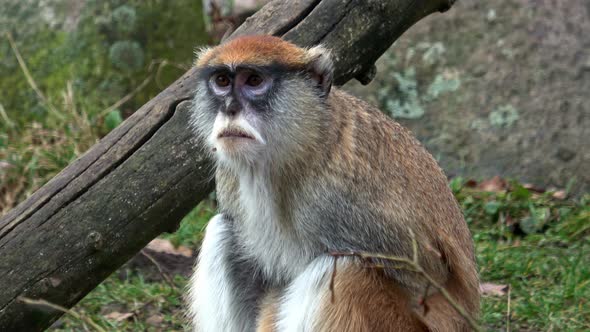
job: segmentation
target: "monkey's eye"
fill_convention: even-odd
[[[221,74],[215,77],[215,84],[220,87],[225,87],[229,86],[230,82],[230,80],[228,76],[224,74]]]
[[[246,83],[247,85],[252,87],[256,87],[260,85],[263,81],[263,78],[260,76],[256,74],[252,74],[247,78]]]

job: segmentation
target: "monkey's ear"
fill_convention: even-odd
[[[321,90],[324,97],[328,96],[331,89],[333,76],[333,63],[331,59],[331,55],[329,50],[320,45],[307,49],[308,59],[308,69],[310,72],[312,78],[317,81],[318,86]]]

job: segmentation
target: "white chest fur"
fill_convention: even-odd
[[[239,175],[239,194],[243,220],[237,222],[239,242],[243,245],[245,252],[255,259],[262,269],[265,276],[271,280],[282,281],[290,280],[300,273],[311,259],[309,251],[301,242],[294,226],[286,224],[285,220],[280,220],[281,216],[286,214],[280,212],[278,206],[270,178],[266,172],[258,170],[253,171],[241,171]]]

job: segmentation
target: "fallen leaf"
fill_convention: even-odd
[[[465,182],[465,187],[471,188],[475,188],[477,185],[477,181],[473,180],[475,179],[471,179]]]
[[[156,238],[149,243],[146,248],[157,252],[175,255],[179,255],[187,257],[192,257],[192,250],[185,246],[180,246],[176,249],[174,246],[169,240],[164,239]]]
[[[13,165],[5,161],[1,160],[0,161],[0,169],[7,169],[13,167]]]
[[[542,188],[538,187],[533,184],[527,183],[523,184],[522,186],[525,188],[533,192],[540,193],[544,193],[546,190]]]
[[[505,285],[490,283],[481,283],[480,286],[480,293],[484,296],[505,296],[508,291],[510,287],[509,285]]]
[[[503,179],[498,176],[496,176],[492,178],[484,181],[478,184],[477,187],[478,189],[489,192],[501,192],[506,190],[507,186],[507,182]]]
[[[162,315],[156,314],[154,315],[153,315],[148,318],[147,317],[146,323],[153,326],[158,326],[162,323],[164,319]]]
[[[556,199],[561,200],[565,199],[567,196],[567,194],[565,190],[559,190],[552,193],[552,197]]]
[[[123,313],[115,311],[116,312],[112,312],[104,316],[106,319],[113,320],[117,322],[120,322],[125,320],[133,316],[134,314],[129,312]]]
[[[511,227],[518,223],[517,222],[511,215],[507,213],[504,217],[505,225]]]

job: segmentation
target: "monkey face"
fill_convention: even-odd
[[[316,127],[322,122],[319,118],[324,110],[313,111],[323,103],[322,91],[308,71],[289,68],[278,65],[265,66],[243,65],[236,66],[220,66],[208,67],[202,70],[200,83],[195,100],[195,112],[198,117],[195,124],[202,137],[206,140],[211,150],[218,161],[234,164],[258,164],[270,161],[276,164],[286,160],[291,155],[300,155],[297,150],[305,150],[306,140],[313,138]]]
[[[241,66],[234,68],[227,66],[206,68],[203,72],[203,84],[208,96],[208,110],[201,110],[211,114],[207,114],[209,132],[206,138],[211,148],[215,150],[216,155],[226,159],[243,159],[260,158],[267,142],[267,132],[265,128],[268,123],[270,115],[270,101],[276,79],[266,68],[257,68],[250,66]]]
[[[276,166],[287,161],[294,156],[305,156],[302,152],[311,150],[310,144],[318,144],[323,117],[327,117],[326,100],[331,84],[331,63],[328,52],[319,47],[311,50],[300,49],[277,38],[268,36],[243,38],[202,52],[197,63],[200,79],[197,87],[192,118],[192,126],[207,143],[216,160],[234,165],[251,165],[271,162]]]

